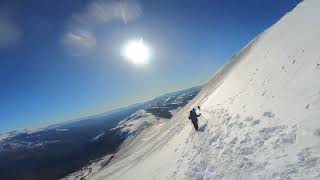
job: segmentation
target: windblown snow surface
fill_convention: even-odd
[[[144,130],[130,143],[122,147],[105,169],[92,176],[92,180],[109,179],[195,179],[199,180],[208,179],[320,179],[320,20],[320,0],[305,0],[273,26],[259,36],[242,50],[223,68],[216,73],[214,77],[202,91],[186,106],[175,115],[170,121],[162,122]],[[195,132],[188,119],[188,110],[199,105],[202,109],[202,116],[200,120],[200,132]]]

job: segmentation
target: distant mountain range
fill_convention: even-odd
[[[192,88],[164,95],[144,103],[140,103],[124,108],[117,109],[109,112],[59,124],[52,125],[45,128],[17,130],[0,135],[0,167],[1,177],[8,179],[58,179],[76,171],[89,164],[94,160],[100,157],[114,153],[122,142],[130,136],[132,138],[144,128],[156,121],[162,119],[170,119],[174,112],[186,105],[190,100],[196,96],[203,86],[199,86]]]

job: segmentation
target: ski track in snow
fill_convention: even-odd
[[[128,146],[128,151],[123,151],[123,155],[119,154],[107,168],[93,176],[92,179],[190,179],[194,180],[247,179],[320,179],[320,84],[318,78],[320,74],[320,27],[319,23],[320,15],[320,0],[305,0],[273,26],[259,36],[234,57],[232,61],[217,72],[214,77],[208,84],[186,107],[182,109],[168,122],[145,130],[134,140],[140,145]],[[196,133],[187,118],[189,109],[201,105],[202,113],[200,120],[200,131]]]

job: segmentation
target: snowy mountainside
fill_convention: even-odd
[[[120,129],[121,132],[127,132],[130,134],[139,130],[140,129],[142,129],[152,123],[158,120],[158,118],[151,114],[146,112],[145,110],[139,110],[133,114],[128,118],[118,123],[118,127],[117,125],[114,129]]]
[[[49,126],[42,128],[17,130],[0,135],[0,177],[4,179],[21,179],[27,176],[33,179],[57,179],[62,178],[77,171],[76,177],[81,177],[98,171],[102,168],[95,167],[98,165],[104,167],[112,159],[113,155],[124,141],[129,142],[144,129],[157,121],[168,120],[177,110],[182,108],[186,104],[201,90],[202,86],[196,87],[158,97],[147,102],[135,104],[127,107],[100,114]],[[10,169],[19,169],[19,173],[15,173]],[[29,166],[31,160],[33,165]]]
[[[112,128],[112,130],[119,130],[123,134],[131,139],[133,138],[144,129],[156,123],[161,120],[169,119],[190,101],[194,98],[197,93],[201,90],[202,86],[198,86],[192,88],[167,94],[156,98],[150,101],[146,102],[143,106],[143,108],[137,111],[121,121],[120,121],[116,127]]]
[[[125,149],[129,149],[132,150],[136,148],[137,150],[141,148],[137,144],[141,145],[139,137],[143,136],[146,132],[150,132],[153,134],[158,131],[153,131],[154,128],[166,122],[170,121],[169,119],[176,113],[184,106],[190,102],[199,92],[203,86],[195,87],[172,93],[165,94],[147,102],[141,104],[140,109],[118,122],[116,126],[110,129],[110,131],[124,139],[121,145],[120,152],[116,153],[119,154],[126,152]],[[63,178],[65,180],[77,179],[81,179],[87,178],[91,176],[96,173],[103,168],[114,158],[114,154],[106,154],[102,157],[94,160],[87,166],[83,167],[79,170]],[[105,135],[103,134],[99,134],[91,140],[93,141],[98,140]]]
[[[109,164],[101,171],[93,175],[88,179],[199,179],[320,179],[320,82],[318,78],[320,74],[320,12],[320,0],[305,0],[278,22],[255,39],[232,59],[230,63],[216,73],[214,77],[202,91],[187,105],[182,109],[169,121],[155,124],[138,135],[128,146],[122,147]],[[201,105],[202,116],[200,118],[200,132],[195,132],[187,118],[189,109]]]

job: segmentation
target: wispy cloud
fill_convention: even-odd
[[[96,39],[94,34],[94,30],[100,25],[106,24],[112,21],[119,20],[126,24],[138,18],[142,15],[142,9],[139,3],[135,0],[96,0],[90,3],[85,7],[83,11],[74,13],[68,25],[68,32],[64,35],[63,39],[63,43],[69,50],[72,49],[72,55],[76,54],[79,55],[83,54],[83,52],[88,52],[96,47]]]
[[[93,26],[106,23],[111,21],[114,20],[121,20],[125,23],[127,23],[132,20],[136,19],[142,15],[142,10],[140,4],[136,3],[138,2],[134,0],[122,0],[118,1],[104,0],[97,0],[88,5],[88,7],[82,12],[73,14],[72,18],[74,22],[74,23],[78,23],[80,25],[89,26]]]
[[[0,11],[0,48],[5,48],[14,46],[19,42],[20,38],[20,32],[12,17],[11,17],[9,12],[8,9],[1,8]]]
[[[65,34],[62,40],[63,45],[64,45],[69,53],[73,56],[78,56],[86,54],[91,52],[96,46],[96,40],[94,36],[93,36],[91,32],[82,30],[74,30]]]

